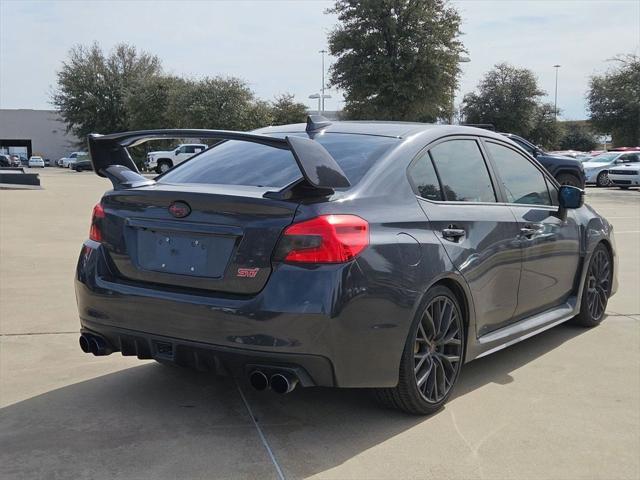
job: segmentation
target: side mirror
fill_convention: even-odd
[[[562,185],[560,188],[558,197],[559,205],[561,209],[576,209],[581,207],[584,203],[584,191],[579,188],[567,185]]]
[[[179,148],[177,149],[176,149],[174,153],[176,154],[176,155],[181,153]]]

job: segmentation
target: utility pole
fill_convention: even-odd
[[[321,112],[324,112],[325,106],[325,75],[324,56],[327,50],[323,49],[318,52],[322,54],[322,74],[321,95]]]
[[[554,109],[554,120],[557,121],[557,105],[558,85],[558,71],[561,66],[562,65],[557,64],[552,66],[556,69],[555,76],[555,88]]]

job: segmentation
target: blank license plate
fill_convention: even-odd
[[[234,238],[222,236],[183,234],[178,234],[174,232],[162,232],[143,228],[138,230],[138,261],[141,268],[149,270],[173,274],[217,278],[222,277],[234,246]]]

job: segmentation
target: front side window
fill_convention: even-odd
[[[619,159],[622,163],[636,163],[640,161],[640,156],[637,154],[627,154],[620,156]]]
[[[503,184],[509,203],[526,204],[551,205],[551,200],[545,179],[542,173],[526,158],[512,149],[493,142],[486,142],[487,151],[493,160]]]
[[[430,154],[440,179],[445,200],[450,201],[479,202],[496,202],[496,198],[489,173],[476,140],[464,139],[447,141],[437,145],[430,150]]]

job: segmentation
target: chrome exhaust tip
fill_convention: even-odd
[[[255,390],[260,391],[265,390],[269,386],[269,382],[267,376],[263,372],[258,370],[253,370],[249,375],[249,383]]]
[[[289,393],[294,390],[298,383],[298,379],[294,376],[288,373],[276,373],[270,377],[269,381],[269,385],[271,389],[276,393],[281,394],[285,394]]]

